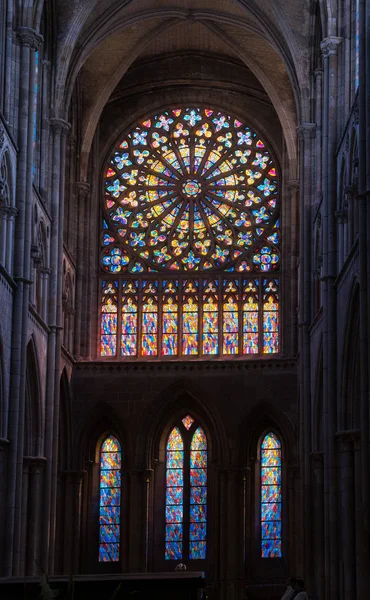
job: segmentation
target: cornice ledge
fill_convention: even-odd
[[[277,371],[295,369],[297,365],[297,360],[291,358],[287,359],[274,359],[255,361],[242,361],[238,360],[230,362],[222,361],[191,361],[187,362],[183,361],[163,362],[114,362],[110,361],[88,362],[77,362],[75,368],[80,371],[123,372],[195,372],[193,371],[209,372],[218,371],[222,372],[239,371]]]

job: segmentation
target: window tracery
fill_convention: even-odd
[[[185,356],[190,357],[274,353],[279,351],[278,297],[279,237],[279,201],[276,168],[264,141],[240,120],[217,110],[204,108],[175,108],[143,120],[127,133],[113,152],[105,172],[101,266],[106,275],[102,281],[101,356],[146,357]]]

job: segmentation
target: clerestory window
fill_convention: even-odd
[[[273,354],[279,352],[279,250],[280,240],[279,217],[279,186],[275,164],[265,141],[241,120],[212,108],[181,107],[168,109],[142,120],[124,135],[110,156],[105,172],[101,246],[101,305],[99,353],[101,357],[126,359],[180,357],[190,358]]]

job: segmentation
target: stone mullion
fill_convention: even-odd
[[[336,426],[336,299],[334,285],[337,269],[337,264],[334,215],[336,204],[336,150],[338,125],[337,120],[338,59],[337,52],[343,39],[331,36],[321,42],[324,63],[323,132],[323,276],[323,346],[324,368],[323,384],[324,390],[324,417],[325,445],[324,449],[325,515],[325,573],[327,588],[326,598],[336,600],[339,596],[337,504],[338,493],[337,478],[337,462],[335,436]]]

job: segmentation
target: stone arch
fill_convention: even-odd
[[[345,336],[344,346],[342,356],[342,387],[340,414],[340,430],[350,430],[360,428],[360,320],[360,309],[359,286],[358,282],[354,282],[347,312]]]
[[[158,458],[159,450],[164,448],[164,440],[171,429],[171,424],[185,412],[192,412],[204,426],[205,432],[211,443],[214,460],[220,464],[227,465],[229,461],[229,454],[226,436],[221,420],[214,407],[210,408],[201,400],[196,392],[186,383],[180,380],[158,394],[156,399],[152,402],[145,419],[137,441],[137,448],[146,447],[146,453],[144,459],[147,468],[152,468],[154,460]]]
[[[24,450],[24,456],[30,456],[34,457],[41,456],[42,440],[42,425],[43,421],[42,414],[42,407],[40,381],[38,356],[34,337],[32,336],[27,346],[26,379],[25,404]]]
[[[13,250],[13,243],[14,221],[17,211],[14,205],[14,196],[13,173],[9,152],[5,150],[2,155],[0,162],[0,263],[10,272],[12,268]]]

